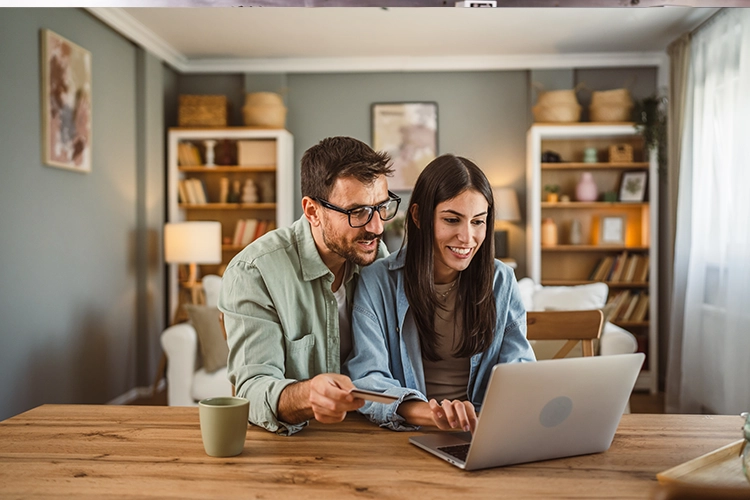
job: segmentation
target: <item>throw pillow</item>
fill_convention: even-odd
[[[576,310],[601,309],[604,307],[608,293],[608,286],[604,283],[594,283],[585,285],[569,286],[545,286],[535,292],[533,298],[534,310],[542,311],[547,310]]]
[[[211,373],[227,365],[228,352],[228,346],[223,334],[219,320],[219,311],[217,307],[198,305],[185,305],[190,321],[195,329],[198,337],[204,368],[207,373]]]

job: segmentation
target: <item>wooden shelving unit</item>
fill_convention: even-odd
[[[224,267],[245,245],[237,245],[232,242],[237,221],[241,219],[269,220],[277,227],[287,226],[293,222],[293,138],[287,130],[237,127],[221,128],[171,128],[168,135],[168,174],[167,179],[168,201],[168,222],[199,220],[219,220],[222,224],[222,263],[218,265],[200,265],[200,275],[222,273]],[[252,179],[259,188],[259,199],[257,203],[220,202],[220,184],[223,177],[231,184],[238,180],[242,185],[248,179]],[[205,144],[207,140],[216,141],[215,152],[215,165],[181,165],[180,143],[186,143],[195,146],[200,152],[200,164],[206,161]],[[249,165],[239,165],[238,141],[261,141],[268,146],[264,151],[264,157],[270,155],[270,160],[261,158]],[[186,179],[197,179],[204,189],[207,203],[188,203],[179,196],[179,182]],[[178,265],[171,265],[169,272],[170,308],[172,317],[177,306],[180,287]],[[224,148],[219,155],[219,148]]]
[[[638,340],[639,348],[647,354],[646,366],[639,378],[635,388],[656,393],[658,366],[657,318],[658,276],[657,270],[658,192],[656,157],[644,150],[642,138],[636,133],[633,124],[539,124],[532,126],[527,135],[527,263],[529,276],[537,283],[547,286],[575,286],[594,282],[591,275],[599,262],[608,257],[615,259],[624,252],[639,257],[633,261],[648,258],[648,281],[633,279],[629,281],[602,279],[609,287],[611,299],[621,292],[648,298],[648,314],[643,322],[619,319],[611,321],[634,334]],[[576,202],[575,192],[582,173],[590,171],[601,195],[606,191],[618,192],[622,174],[629,171],[644,171],[648,173],[647,198],[642,202],[604,201]],[[617,245],[599,244],[599,222],[604,215],[622,217],[625,226],[624,243]],[[541,223],[544,218],[552,218],[558,229],[558,245],[541,246]],[[633,161],[608,163],[610,145],[627,144],[633,149]],[[569,195],[571,202],[547,202],[544,198],[544,186],[557,183],[561,195]],[[582,244],[569,244],[569,226],[574,218],[581,224]],[[549,150],[559,153],[562,161],[557,163],[541,162],[542,153]],[[582,162],[586,148],[596,148],[597,163]]]

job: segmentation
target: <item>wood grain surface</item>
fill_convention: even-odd
[[[249,425],[243,454],[230,458],[210,458],[202,447],[197,408],[136,406],[44,405],[0,423],[0,498],[54,497],[99,498],[129,497],[230,498],[462,498],[649,498],[657,484],[656,474],[739,439],[742,420],[739,416],[655,415],[638,414],[624,415],[610,449],[604,453],[466,473],[408,443],[409,434],[380,429],[354,413],[341,424],[325,425],[314,423],[297,435],[283,438]]]

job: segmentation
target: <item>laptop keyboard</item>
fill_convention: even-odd
[[[460,460],[465,462],[469,451],[470,444],[461,444],[459,445],[455,445],[439,447],[437,449],[454,457]]]

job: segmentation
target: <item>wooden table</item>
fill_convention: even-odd
[[[207,456],[202,447],[197,408],[128,406],[45,405],[0,422],[0,497],[89,497],[272,498],[449,498],[476,497],[537,498],[648,498],[656,484],[655,474],[739,439],[741,418],[736,416],[661,415],[624,415],[610,450],[605,453],[466,473],[408,443],[408,434],[381,429],[354,413],[339,425],[314,424],[293,437],[280,437],[250,425],[243,453],[237,457],[218,459]]]

